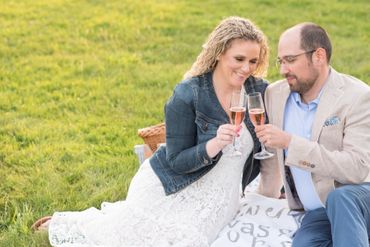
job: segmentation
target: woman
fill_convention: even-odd
[[[247,115],[243,124],[236,127],[229,123],[230,116],[229,105],[232,91],[236,89],[245,90],[249,93],[255,91],[264,93],[267,83],[255,77],[263,75],[267,68],[268,60],[268,49],[266,37],[255,25],[248,20],[238,17],[229,17],[221,22],[210,35],[197,59],[183,81],[177,85],[172,96],[168,101],[165,108],[166,126],[166,147],[161,147],[150,159],[145,161],[132,180],[126,200],[110,204],[102,204],[101,211],[93,208],[80,212],[65,212],[57,213],[44,225],[48,225],[50,242],[54,246],[66,246],[71,243],[84,246],[208,246],[216,237],[218,233],[236,214],[239,206],[240,190],[240,182],[243,189],[261,171],[261,194],[278,198],[280,184],[266,185],[264,181],[281,181],[277,166],[260,164],[252,158],[253,153],[260,149],[260,145],[255,135],[253,126]],[[242,156],[223,155],[233,138],[240,135]]]

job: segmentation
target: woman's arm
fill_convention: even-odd
[[[208,155],[206,147],[207,142],[197,143],[197,125],[195,122],[196,114],[196,110],[194,106],[194,100],[193,89],[188,85],[184,83],[181,83],[175,88],[174,93],[167,103],[165,108],[166,124],[166,147],[167,159],[172,169],[179,173],[190,173],[217,162],[221,155],[220,151],[213,158]],[[211,144],[211,149],[212,155],[216,151],[213,146],[215,144]]]

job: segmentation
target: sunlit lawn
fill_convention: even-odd
[[[280,78],[274,65],[278,36],[285,28],[303,21],[314,21],[325,27],[330,33],[334,46],[333,66],[340,71],[351,74],[370,83],[370,4],[367,0],[357,1],[312,0],[300,1],[194,1],[101,1],[97,0],[83,1],[42,0],[30,1],[8,1],[0,0],[0,246],[49,246],[46,234],[32,234],[29,227],[35,219],[58,210],[80,210],[92,206],[98,207],[102,201],[113,201],[124,199],[130,180],[139,165],[132,146],[143,141],[137,135],[136,129],[163,121],[163,106],[175,85],[196,58],[207,35],[222,18],[232,15],[238,15],[252,19],[268,36],[271,49],[271,65],[267,79],[273,81]]]

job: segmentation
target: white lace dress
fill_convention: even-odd
[[[239,144],[243,153],[242,156],[228,156],[227,153],[231,151],[230,146],[215,167],[203,177],[177,193],[166,196],[160,181],[153,171],[148,160],[143,163],[131,183],[126,200],[113,203],[102,203],[101,210],[92,208],[79,212],[55,212],[49,226],[49,241],[54,246],[127,246],[131,247],[156,246],[194,246],[198,247],[209,246],[223,227],[234,218],[239,208],[241,176],[244,164],[253,147],[253,140],[244,125],[240,133]]]

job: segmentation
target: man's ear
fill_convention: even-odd
[[[323,48],[317,48],[312,57],[313,61],[316,63],[321,64],[325,63],[326,65],[327,61],[327,57],[326,50]]]

